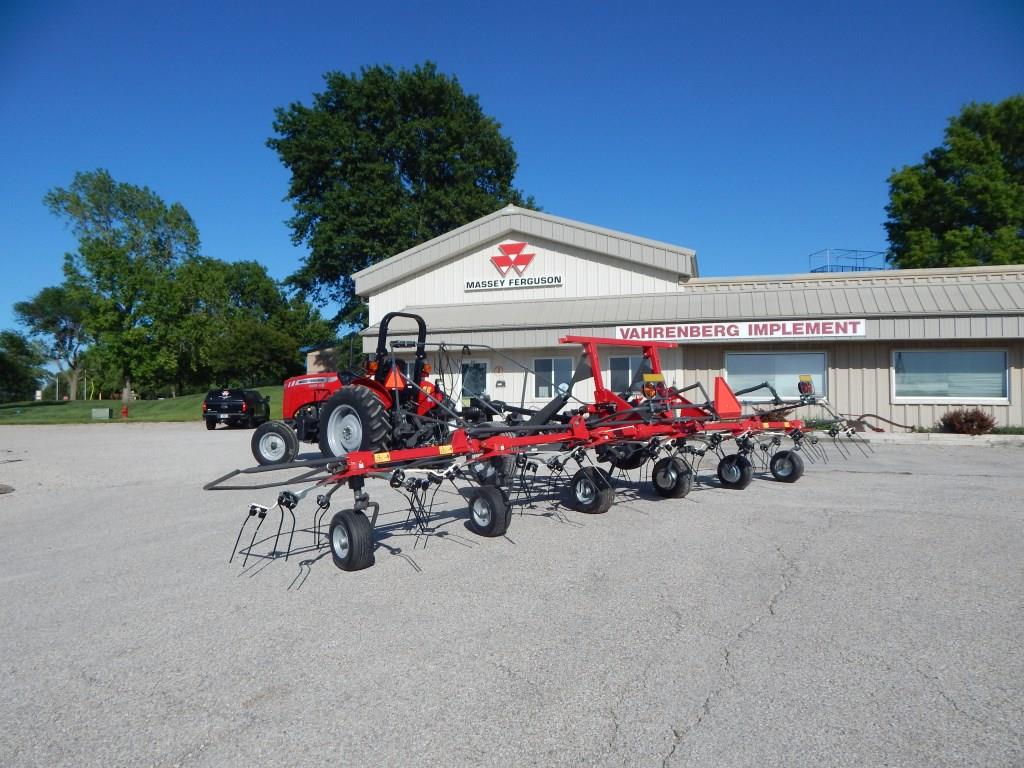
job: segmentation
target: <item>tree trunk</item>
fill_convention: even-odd
[[[69,368],[67,375],[69,387],[69,400],[73,401],[78,399],[78,386],[80,374],[79,370],[73,368]]]
[[[126,376],[125,380],[125,384],[124,388],[122,392],[122,402],[126,404],[130,401],[131,397],[131,381],[130,376]]]

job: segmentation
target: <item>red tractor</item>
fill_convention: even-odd
[[[346,372],[309,374],[290,378],[284,382],[283,421],[268,421],[256,430],[251,443],[253,455],[259,463],[265,465],[290,463],[296,458],[300,442],[317,443],[323,457],[337,457],[356,451],[381,451],[419,446],[444,441],[448,434],[450,418],[455,417],[454,403],[428,379],[432,371],[425,352],[426,326],[422,318],[413,314],[392,311],[381,320],[375,355],[368,361],[364,376]],[[410,375],[408,363],[387,350],[388,325],[394,317],[406,317],[418,323],[417,341],[393,341],[394,348],[416,348]]]

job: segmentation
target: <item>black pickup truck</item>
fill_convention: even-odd
[[[253,428],[269,420],[269,398],[265,397],[255,390],[237,389],[214,389],[209,391],[202,404],[202,416],[209,431],[215,429],[218,423],[224,423],[231,427],[244,426]]]

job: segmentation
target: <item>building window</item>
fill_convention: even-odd
[[[540,358],[534,360],[535,384],[535,398],[550,398],[554,396],[561,384],[568,386],[572,378],[572,360],[568,358]]]
[[[801,374],[811,376],[816,395],[827,396],[827,361],[825,352],[808,353],[726,353],[725,358],[726,379],[733,390],[737,391],[768,382],[783,399],[796,399],[800,397],[798,386]],[[742,395],[740,399],[756,401],[772,399],[768,390],[759,390],[746,395]]]
[[[897,350],[893,352],[893,400],[927,401],[932,400],[952,402],[1006,400],[1008,396],[1007,354],[1005,350]]]
[[[642,384],[637,375],[646,359],[642,356],[614,356],[609,358],[610,371],[609,386],[614,393],[626,393],[632,391],[640,391]],[[649,372],[650,366],[646,365],[643,370]]]

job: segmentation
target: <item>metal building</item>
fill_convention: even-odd
[[[531,406],[548,401],[552,384],[567,380],[578,352],[558,342],[566,334],[677,341],[662,359],[669,382],[681,386],[723,375],[736,388],[768,380],[784,395],[795,395],[798,375],[808,373],[838,411],[855,417],[870,413],[903,425],[931,426],[949,409],[976,405],[994,416],[1000,425],[1024,426],[1024,267],[1017,266],[714,278],[700,278],[692,250],[510,206],[354,274],[356,293],[368,301],[371,327],[364,332],[364,349],[371,352],[381,316],[399,309],[424,316],[432,340],[448,343],[455,366],[458,394],[485,392],[495,398]],[[617,390],[627,387],[638,360],[611,352],[604,375]],[[461,350],[463,344],[488,345],[496,351]],[[411,329],[396,319],[391,332]],[[584,400],[592,394],[583,388],[576,393]],[[537,373],[524,373],[515,362]]]

